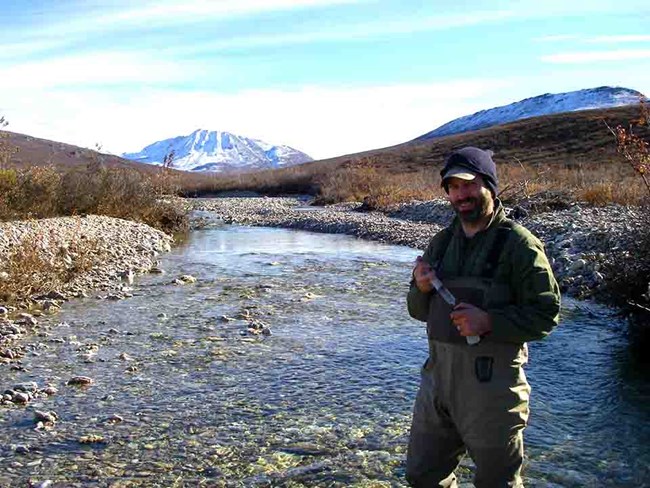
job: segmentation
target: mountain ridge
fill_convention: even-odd
[[[556,93],[547,93],[517,101],[513,103],[479,111],[473,114],[463,116],[452,120],[427,133],[422,135],[408,142],[418,142],[478,130],[540,116],[594,109],[603,109],[635,104],[642,100],[648,100],[643,93],[628,88],[620,87],[601,86],[568,92]]]
[[[161,140],[148,145],[140,151],[132,153],[123,153],[121,157],[140,163],[162,165],[166,158],[171,158],[171,167],[179,170],[201,172],[207,171],[214,172],[246,171],[262,169],[275,169],[308,162],[313,160],[310,156],[289,146],[273,144],[224,131],[212,131],[204,129],[197,129],[186,136],[178,136]]]

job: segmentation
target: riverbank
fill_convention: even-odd
[[[384,211],[364,211],[361,203],[336,204],[324,207],[311,207],[307,198],[230,197],[224,198],[185,200],[192,209],[213,212],[225,223],[298,229],[318,232],[347,234],[370,240],[424,249],[432,236],[451,221],[453,214],[448,202],[444,199],[395,205]],[[531,214],[515,220],[534,233],[544,243],[555,274],[563,293],[581,299],[590,298],[603,291],[609,278],[604,271],[618,253],[625,253],[634,246],[642,223],[642,213],[636,209],[619,205],[600,207],[588,207],[575,203],[565,209]]]
[[[67,299],[79,297],[87,297],[91,291],[100,292],[99,298],[108,299],[127,298],[134,275],[157,270],[157,256],[171,249],[172,237],[145,224],[110,217],[89,215],[85,217],[62,217],[29,221],[16,221],[0,223],[0,285],[3,295],[0,299],[0,362],[9,362],[22,355],[22,351],[14,345],[15,340],[26,332],[38,330],[38,315],[56,312]],[[6,270],[7,264],[16,263],[18,269]],[[66,276],[60,282],[57,274]]]

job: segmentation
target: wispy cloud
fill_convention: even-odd
[[[567,64],[579,64],[612,61],[624,61],[646,59],[650,58],[650,49],[644,50],[616,50],[588,52],[568,52],[542,56],[541,60],[546,63]]]
[[[201,0],[190,0],[184,1],[172,0],[174,1],[138,2],[135,8],[131,3],[114,6],[110,9],[95,10],[91,8],[76,12],[69,17],[39,29],[38,37],[48,37],[60,35],[76,35],[87,33],[115,32],[131,29],[151,29],[173,25],[177,27],[210,22],[243,16],[272,12],[335,6],[364,3],[369,0],[215,0],[211,1]]]
[[[333,42],[342,41],[347,42],[369,40],[384,36],[413,34],[419,32],[442,30],[502,21],[513,17],[513,13],[509,11],[489,11],[458,15],[443,15],[425,18],[368,22],[332,28],[328,26],[322,30],[312,30],[308,32],[300,32],[245,36],[230,38],[189,46],[174,48],[170,49],[177,54],[193,54],[218,50],[265,47],[323,42]]]
[[[586,39],[586,42],[593,43],[631,43],[650,42],[650,35],[610,35],[606,36],[599,36]]]
[[[22,42],[6,43],[3,44],[0,50],[0,62],[4,59],[20,58],[34,54],[53,50],[65,46],[69,42],[63,39],[58,40],[30,40]]]
[[[552,35],[544,36],[533,39],[534,42],[555,43],[573,41],[580,43],[584,43],[595,44],[600,43],[604,44],[631,43],[639,43],[650,42],[650,35],[640,34],[613,35],[593,36],[587,36],[575,34],[559,34],[557,35]]]
[[[562,42],[566,41],[577,40],[581,38],[581,36],[576,34],[557,34],[555,35],[550,35],[539,37],[533,39],[534,42]]]
[[[155,59],[151,57],[145,58],[130,53],[116,52],[97,52],[83,55],[72,55],[35,62],[22,63],[4,67],[0,66],[0,87],[8,92],[18,89],[32,88],[43,89],[75,85],[79,86],[97,84],[106,85],[128,83],[155,84],[160,83],[170,83],[198,75],[203,69],[200,65]]]
[[[297,9],[360,3],[367,0],[214,0],[210,1],[200,0],[184,1],[149,2],[117,13],[104,19],[107,23],[111,23],[167,20],[171,19],[175,22],[193,20],[200,18],[222,18],[273,11],[293,10]]]
[[[137,93],[120,94],[89,90],[17,90],[2,108],[15,131],[88,147],[100,142],[107,150],[118,152],[138,150],[154,141],[190,132],[198,127],[215,130],[225,130],[274,143],[289,144],[317,158],[332,156],[401,143],[424,133],[453,118],[485,108],[483,97],[490,94],[507,92],[514,82],[504,79],[470,79],[439,83],[368,86],[354,88],[310,86],[294,90],[250,90],[229,94],[152,89]]]

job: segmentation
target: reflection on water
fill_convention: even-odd
[[[38,400],[28,407],[2,410],[0,437],[0,484],[23,485],[28,479],[60,481],[61,485],[120,482],[140,485],[275,486],[403,486],[404,454],[419,368],[427,353],[424,328],[405,314],[405,294],[416,250],[381,245],[343,236],[259,228],[225,227],[198,231],[162,261],[167,274],[139,278],[132,299],[116,302],[90,300],[70,302],[51,324],[65,322],[44,339],[47,349],[36,349],[23,361],[27,371],[2,371],[4,388],[22,381],[50,382],[61,389],[58,396]],[[607,310],[567,300],[561,327],[547,341],[531,345],[531,363],[526,371],[533,388],[531,421],[526,433],[529,459],[525,470],[529,486],[641,486],[649,477],[649,389],[640,372],[627,361],[624,325]],[[61,419],[52,431],[33,430],[33,409],[57,411]],[[80,374],[92,377],[96,383],[84,389],[65,386],[66,379]],[[181,286],[168,284],[182,273],[196,276],[198,283]],[[81,444],[79,438],[93,434],[103,437],[104,442]],[[11,445],[29,445],[29,454],[17,455]],[[109,421],[117,413],[122,422]],[[270,328],[272,335],[258,333]]]

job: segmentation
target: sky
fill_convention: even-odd
[[[412,139],[458,117],[546,93],[557,93],[606,85],[628,87],[650,96],[650,1],[488,0],[422,1],[398,0],[128,0],[0,0],[0,115],[9,120],[8,130],[119,154],[138,151],[153,142],[203,129],[224,131],[273,143],[289,145],[319,159],[393,145]]]

